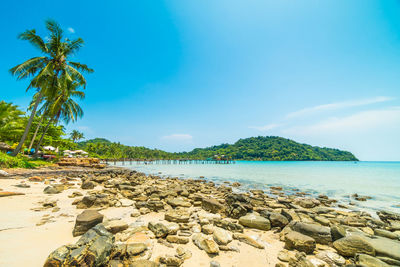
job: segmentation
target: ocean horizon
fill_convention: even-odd
[[[197,179],[201,177],[218,185],[228,181],[241,183],[241,187],[233,189],[238,192],[253,189],[267,190],[272,186],[281,186],[286,193],[296,193],[292,189],[297,189],[315,197],[320,194],[325,194],[330,198],[337,199],[340,203],[348,205],[351,209],[373,211],[384,209],[400,212],[400,161],[395,161],[236,161],[235,164],[145,164],[117,162],[116,166],[126,167],[146,174],[157,175],[163,177],[178,177],[184,179],[192,178]],[[371,197],[366,201],[358,201],[354,199],[353,194]]]

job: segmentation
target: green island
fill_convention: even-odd
[[[289,139],[275,136],[260,136],[258,137],[252,137],[239,140],[233,144],[224,144],[203,148],[196,148],[189,152],[171,153],[156,149],[151,149],[143,147],[129,146],[111,142],[103,138],[97,138],[77,143],[79,147],[87,151],[92,155],[101,158],[113,158],[150,159],[207,159],[216,157],[237,160],[284,161],[359,161],[351,152],[344,151],[337,149],[313,146],[299,143]]]

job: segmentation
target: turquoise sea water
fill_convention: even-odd
[[[346,204],[350,201],[349,195],[355,194],[371,196],[373,198],[365,202],[352,201],[358,204],[354,208],[371,210],[384,209],[400,212],[400,162],[269,162],[239,161],[234,164],[225,165],[217,164],[189,164],[175,165],[153,164],[146,165],[125,163],[124,166],[148,174],[155,174],[166,177],[195,178],[202,176],[209,180],[219,183],[239,181],[242,185],[241,189],[245,190],[250,188],[265,189],[272,185],[282,186],[290,192],[293,187],[314,195],[323,193]],[[122,166],[121,162],[117,165]]]

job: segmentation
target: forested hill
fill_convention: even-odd
[[[225,144],[204,148],[197,148],[189,152],[171,153],[156,149],[151,149],[143,147],[127,146],[117,143],[113,143],[105,139],[98,138],[78,143],[80,148],[87,150],[93,156],[104,158],[123,158],[146,159],[197,159],[220,158],[227,158],[237,160],[254,160],[277,161],[303,161],[307,160],[314,161],[356,161],[358,160],[353,154],[349,152],[331,148],[324,148],[298,143],[292,140],[280,137],[268,136],[264,137],[260,136],[237,140],[235,144]]]
[[[280,137],[270,136],[258,136],[239,140],[233,144],[225,144],[204,148],[198,148],[186,153],[179,153],[182,157],[193,158],[207,158],[212,157],[215,155],[223,155],[226,157],[238,160],[254,160],[277,161],[282,161],[297,160],[301,161],[305,160],[322,161],[356,161],[358,160],[353,154],[349,152],[331,148],[324,148],[298,143],[292,140]]]

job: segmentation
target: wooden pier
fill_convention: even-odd
[[[123,158],[121,159],[100,159],[100,162],[106,164],[112,164],[112,162],[115,166],[117,162],[119,162],[123,165],[130,165],[135,164],[140,165],[140,164],[144,165],[155,164],[161,165],[174,164],[235,164],[236,162],[232,160],[211,159],[203,160],[180,159],[175,160],[153,159],[148,160],[140,159],[131,159]]]

